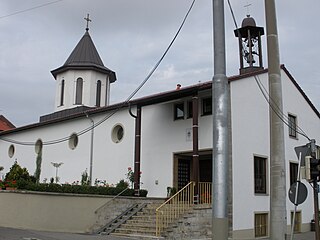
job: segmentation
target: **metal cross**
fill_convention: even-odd
[[[246,8],[247,8],[247,16],[250,16],[249,11],[249,7],[253,5],[252,4],[248,4],[243,6]]]
[[[87,21],[86,26],[86,31],[90,30],[89,29],[89,22],[93,21],[89,18],[89,14],[88,13],[86,18],[83,18]]]

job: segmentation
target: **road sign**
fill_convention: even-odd
[[[304,183],[298,182],[296,182],[292,184],[289,190],[288,195],[291,202],[298,205],[303,203],[306,199],[308,194],[307,188]],[[296,192],[297,186],[298,188],[297,202],[295,203]]]

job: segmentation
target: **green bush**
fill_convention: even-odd
[[[124,189],[124,184],[119,182],[116,187],[91,186],[83,185],[78,185],[62,184],[62,185],[54,183],[36,183],[28,181],[22,179],[17,181],[17,188],[21,190],[25,190],[43,192],[69,193],[76,194],[86,194],[107,195],[111,195],[115,196],[122,192],[126,187]],[[134,189],[128,189],[122,193],[121,196],[134,196]],[[140,190],[140,197],[146,197],[148,192],[147,190]]]

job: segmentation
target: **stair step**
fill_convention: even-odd
[[[114,231],[116,233],[132,234],[132,233],[136,234],[147,235],[153,235],[155,236],[156,235],[156,231],[155,227],[154,229],[148,229],[132,228],[119,228]]]

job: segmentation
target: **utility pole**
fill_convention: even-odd
[[[284,128],[283,123],[270,106],[269,115],[270,113],[270,240],[285,240],[287,223],[286,216],[286,177],[285,162],[284,139]],[[280,69],[279,50],[278,41],[277,24],[276,17],[275,0],[265,0],[265,9],[267,32],[268,67],[270,101],[273,106],[278,111],[282,113],[283,109],[282,96],[282,91]]]
[[[214,240],[228,240],[228,203],[229,157],[229,131],[228,127],[229,119],[229,111],[230,101],[228,80],[226,76],[225,32],[224,17],[224,0],[213,0],[213,28],[214,74],[212,86],[213,130],[213,156],[212,199],[214,199],[212,206],[213,215],[212,216],[212,235]]]

